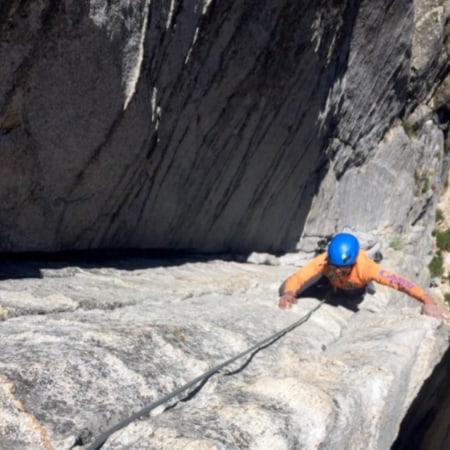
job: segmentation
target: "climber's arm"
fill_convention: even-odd
[[[408,279],[396,273],[384,269],[379,265],[372,261],[371,264],[371,273],[370,278],[378,283],[385,285],[405,293],[423,304],[423,312],[438,319],[442,319],[442,313],[434,300],[425,290],[415,283]]]
[[[284,283],[280,291],[279,307],[282,309],[290,308],[292,305],[297,303],[297,297],[302,291],[316,282],[322,277],[322,270],[326,260],[326,254],[322,254],[312,260],[303,267],[288,278]]]

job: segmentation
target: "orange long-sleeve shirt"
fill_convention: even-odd
[[[373,281],[390,287],[405,293],[418,300],[426,304],[434,304],[433,300],[421,287],[409,280],[393,272],[387,271],[369,257],[366,252],[361,250],[350,274],[343,278],[338,278],[333,268],[328,262],[326,252],[316,257],[303,267],[287,279],[283,289],[284,293],[291,291],[295,294],[299,294],[302,290],[310,285],[321,276],[327,277],[332,285],[343,290],[352,290],[362,288],[366,286],[368,282]]]

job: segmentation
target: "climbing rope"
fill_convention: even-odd
[[[314,312],[320,308],[322,304],[326,301],[326,296],[313,308],[309,312],[294,323],[263,340],[255,344],[246,350],[225,361],[180,387],[128,417],[106,431],[97,438],[86,450],[97,450],[101,448],[105,442],[112,434],[145,415],[146,415],[159,406],[166,403],[170,400],[179,395],[188,389],[200,383],[201,388],[211,376],[219,372],[220,370],[246,355],[251,354],[249,359],[242,368],[236,371],[226,374],[231,375],[239,371],[248,364],[256,353],[269,346],[294,329],[308,320]],[[192,397],[191,392],[187,397]],[[197,387],[194,391],[198,391]]]

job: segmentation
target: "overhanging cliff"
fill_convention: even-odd
[[[440,168],[442,164],[442,132],[432,119],[421,141],[412,146],[413,136],[396,137],[401,123],[421,102],[427,102],[449,66],[445,50],[446,8],[438,1],[294,1],[264,2],[253,0],[227,3],[210,0],[137,1],[27,2],[5,0],[0,7],[0,251],[51,251],[88,248],[181,248],[205,251],[282,251],[294,249],[302,235],[323,236],[344,225],[373,230],[395,224],[390,231],[399,233],[425,216],[426,225],[434,215],[434,199],[440,190]],[[400,214],[396,202],[382,214],[374,214],[391,195],[396,180],[401,180]],[[380,140],[396,140],[370,169],[364,169],[379,153]],[[417,172],[433,191],[410,193],[417,183]],[[376,203],[370,211],[366,206],[368,197]],[[431,108],[418,127],[433,116]],[[425,172],[422,165],[432,159]]]
[[[436,205],[448,163],[446,140],[450,111],[447,45],[449,3],[435,0],[260,1],[102,0],[29,2],[2,0],[0,10],[0,253],[110,248],[194,249],[203,252],[298,251],[305,260],[334,232],[345,226],[375,233],[384,244],[387,265],[426,286]],[[96,261],[91,254],[87,261],[38,261],[4,264],[0,286],[1,353],[0,358],[0,447],[35,449],[81,449],[123,418],[298,317],[319,302],[309,297],[288,314],[276,308],[277,286],[295,267],[266,267],[233,261],[121,259]],[[326,303],[303,327],[268,349],[235,376],[212,378],[198,394],[118,431],[105,444],[104,448],[187,448],[313,449],[360,448],[384,450],[395,441],[403,417],[448,346],[448,332],[432,318],[421,316],[417,302],[381,287],[356,310]],[[424,411],[446,411],[443,405],[423,403],[404,425],[406,446],[411,427],[422,420]],[[436,420],[430,430],[448,430],[448,421]],[[386,245],[392,237],[402,240],[401,252]],[[423,442],[448,442],[436,434]],[[442,392],[439,377],[431,392]]]

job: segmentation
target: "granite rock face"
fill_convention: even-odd
[[[276,306],[278,284],[295,269],[291,266],[272,266],[216,260],[209,261],[125,259],[109,261],[9,264],[4,268],[8,276],[0,282],[1,337],[0,372],[0,448],[22,450],[87,448],[106,430],[219,364],[292,324],[319,304],[318,298],[303,298],[292,311],[280,311]],[[438,321],[421,315],[418,303],[404,298],[402,305],[390,306],[390,289],[380,287],[359,305],[338,298],[324,304],[304,323],[250,358],[250,354],[212,376],[196,393],[194,387],[112,434],[102,449],[286,449],[328,449],[345,448],[388,449],[396,438],[402,418],[425,380],[442,357],[448,342],[448,330],[438,327]]]
[[[448,69],[446,46],[447,2],[386,0],[275,2],[251,0],[227,3],[210,0],[160,1],[94,0],[34,3],[4,0],[0,8],[0,251],[51,251],[93,248],[180,248],[207,251],[294,251],[301,237],[324,236],[344,225],[372,231],[392,226],[396,234],[413,225],[427,227],[441,186],[439,170],[443,157],[441,124],[430,105],[430,123],[417,125],[423,132],[422,142],[403,136],[399,127],[417,107],[428,102]],[[384,198],[390,198],[399,169],[401,188],[409,189],[426,159],[435,159],[428,175],[432,191],[405,194],[400,216],[394,203],[383,208]],[[369,198],[376,204],[369,212],[363,207]],[[378,216],[375,212],[380,204],[384,212]],[[405,158],[409,164],[398,167]]]
[[[85,449],[103,432],[169,392],[293,322],[318,305],[318,298],[305,298],[290,312],[275,307],[279,283],[327,242],[328,236],[346,226],[375,234],[386,247],[386,264],[426,286],[436,203],[448,165],[446,137],[450,115],[447,39],[449,3],[436,0],[246,1],[186,0],[82,0],[28,2],[1,0],[0,13],[0,253],[110,248],[194,249],[203,252],[252,253],[249,262],[173,259],[139,259],[3,263],[0,284],[0,449]],[[247,360],[211,377],[198,392],[188,393],[112,434],[103,449],[356,449],[385,450],[395,441],[403,416],[448,347],[448,330],[420,312],[418,303],[381,287],[358,306],[339,298],[325,304],[304,324]],[[386,246],[392,238],[401,239],[401,253]]]

